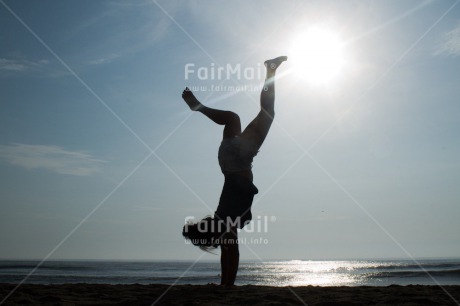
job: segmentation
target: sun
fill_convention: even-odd
[[[295,73],[302,78],[306,80],[311,84],[316,85],[324,85],[330,83],[339,76],[343,67],[345,60],[343,49],[343,44],[339,37],[332,31],[328,29],[319,27],[312,27],[294,37],[289,55],[290,60],[293,64]]]

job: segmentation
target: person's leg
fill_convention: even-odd
[[[223,138],[231,138],[237,136],[241,134],[241,125],[239,116],[235,112],[219,110],[207,107],[200,103],[193,94],[187,87],[182,93],[182,97],[192,111],[196,111],[200,112],[216,123],[220,125],[224,125]]]
[[[261,146],[267,135],[274,118],[275,85],[274,83],[276,70],[282,62],[287,60],[287,56],[281,56],[272,60],[268,60],[264,63],[267,70],[266,77],[260,100],[261,110],[255,118],[246,128],[242,133],[241,137],[242,137],[251,141],[257,149]]]

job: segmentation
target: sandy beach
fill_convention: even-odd
[[[276,287],[247,285],[229,289],[211,285],[178,285],[174,286],[164,285],[137,285],[74,284],[54,285],[33,285],[28,284],[20,286],[2,305],[153,305],[215,305],[358,305],[459,305],[460,297],[460,286],[446,286],[442,288],[435,286],[418,286],[420,285],[377,287],[317,287],[313,286],[299,287]],[[0,299],[3,300],[16,285],[10,284],[0,284]]]

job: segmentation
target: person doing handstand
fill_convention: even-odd
[[[242,229],[252,218],[251,208],[254,196],[259,191],[253,183],[252,163],[254,156],[257,154],[267,135],[274,118],[275,84],[275,73],[280,64],[288,59],[285,55],[273,59],[265,61],[266,77],[260,99],[261,110],[248,126],[242,131],[239,117],[235,112],[213,109],[200,103],[188,87],[182,92],[182,97],[192,111],[200,112],[216,123],[224,126],[223,137],[218,153],[219,164],[225,180],[218,207],[213,217],[207,217],[196,223],[187,223],[183,228],[182,234],[194,244],[205,250],[221,246],[221,286],[233,286],[236,278],[239,262],[239,256],[237,228]]]

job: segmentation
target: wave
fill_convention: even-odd
[[[440,269],[445,269],[449,270],[456,269],[460,269],[460,263],[456,262],[454,263],[422,263],[418,264],[410,263],[390,263],[387,265],[377,265],[368,267],[369,269],[382,270],[390,270],[411,269],[423,269],[427,270]]]
[[[420,266],[408,261],[312,261],[278,262],[270,261],[261,263],[241,262],[238,278],[242,283],[273,284],[318,284],[318,280],[324,280],[324,285],[342,283],[347,285],[360,284],[380,285],[389,283],[406,284],[432,283],[434,277],[438,282],[460,284],[460,261],[453,262],[439,261],[435,262],[423,261]],[[174,283],[185,284],[205,284],[211,282],[219,282],[220,265],[216,262],[207,262],[197,263],[184,277],[180,277],[192,263],[186,262],[94,262],[71,261],[66,262],[46,262],[27,279],[27,283],[88,283],[131,284],[138,283],[142,284],[157,283],[170,284]],[[16,283],[22,281],[36,266],[40,262],[26,261],[8,262],[0,261],[0,282]]]
[[[171,284],[175,283],[184,284],[184,283],[193,284],[215,282],[219,281],[221,277],[215,276],[201,276],[169,277],[161,276],[157,277],[153,276],[143,276],[139,277],[129,276],[105,276],[83,275],[32,275],[24,282],[27,283],[54,284],[73,283],[92,283],[115,284]],[[0,279],[0,283],[18,283],[22,281],[24,276],[20,275],[2,275]]]
[[[455,270],[445,270],[441,271],[437,270],[425,271],[404,271],[386,272],[382,272],[366,273],[368,276],[376,278],[410,278],[431,277],[429,276],[436,277],[456,277],[460,278],[460,268]]]

